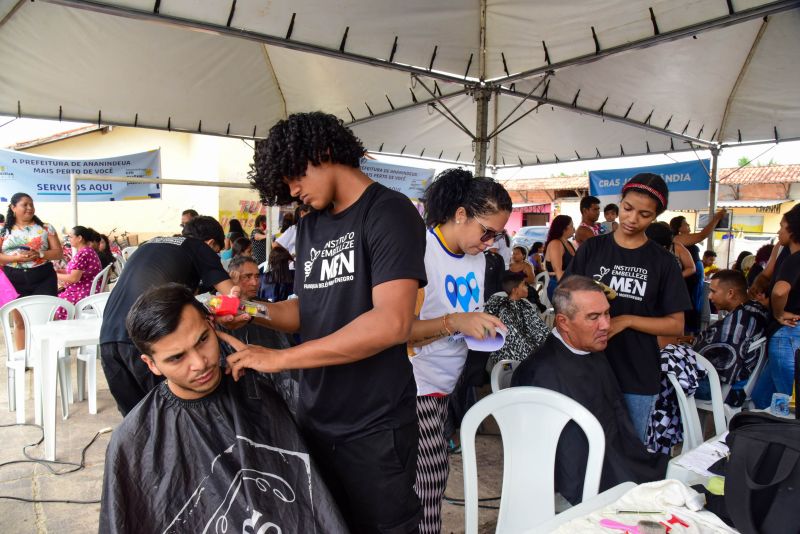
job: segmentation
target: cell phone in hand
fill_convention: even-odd
[[[20,250],[29,251],[33,250],[29,247],[24,245],[22,246],[16,247]]]

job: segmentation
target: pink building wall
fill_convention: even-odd
[[[505,227],[505,228],[509,235],[518,230],[523,226],[523,218],[524,214],[520,212],[512,212],[510,217]]]

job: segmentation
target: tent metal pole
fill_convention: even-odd
[[[710,150],[712,155],[709,197],[709,221],[712,220],[716,210],[717,194],[718,168],[718,158],[721,151],[720,147],[712,147]],[[708,237],[707,242],[707,250],[713,250],[714,238],[714,232],[712,231]]]
[[[476,104],[475,159],[475,176],[486,176],[486,172],[488,153],[488,129],[490,92],[484,85],[486,74],[486,25],[487,0],[480,0],[479,41],[478,59],[479,81],[482,85],[476,88],[473,97]]]
[[[73,227],[78,226],[78,212],[77,189],[77,175],[74,173],[70,173],[70,199],[72,207],[72,219]]]
[[[475,173],[476,176],[486,176],[487,159],[488,151],[488,132],[489,104],[491,96],[491,90],[482,88],[477,90],[474,97],[477,105],[477,119],[475,143],[476,162]]]

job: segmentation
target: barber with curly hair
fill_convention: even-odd
[[[247,367],[265,373],[301,368],[297,420],[312,453],[352,532],[416,532],[422,512],[414,488],[417,454],[416,388],[410,363],[406,357],[406,343],[410,334],[418,289],[425,284],[425,226],[410,199],[371,180],[359,168],[365,151],[361,143],[337,117],[316,112],[295,114],[273,126],[266,140],[257,142],[250,180],[268,205],[299,203],[310,205],[314,211],[300,220],[297,227],[294,290],[298,298],[267,305],[270,318],[262,324],[289,333],[299,332],[304,343],[281,351],[252,345],[228,357],[230,371],[237,380]]]

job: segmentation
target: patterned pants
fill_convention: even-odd
[[[446,488],[449,471],[449,463],[446,440],[443,431],[447,416],[448,404],[448,397],[417,396],[417,411],[419,431],[418,457],[415,489],[423,508],[423,518],[419,527],[420,534],[439,534],[441,530],[441,502]]]

